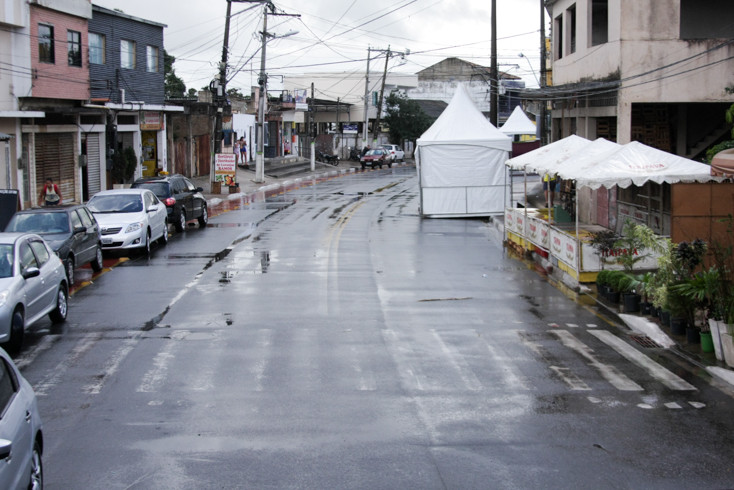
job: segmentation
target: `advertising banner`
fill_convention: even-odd
[[[234,154],[227,153],[225,154],[215,154],[215,174],[214,181],[223,183],[223,185],[230,186],[236,185],[236,158]]]

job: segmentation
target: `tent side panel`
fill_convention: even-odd
[[[422,214],[427,215],[456,214],[467,214],[467,199],[465,187],[454,187],[452,188],[423,188],[423,203]]]
[[[425,188],[430,187],[451,187],[496,185],[504,183],[504,163],[507,157],[507,151],[477,146],[444,144],[440,145],[429,145],[420,147],[421,161],[421,186]]]
[[[504,213],[505,186],[489,186],[485,187],[471,187],[467,188],[467,214],[500,215]]]

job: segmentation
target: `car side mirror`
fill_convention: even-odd
[[[24,279],[28,279],[34,277],[36,277],[40,275],[40,271],[38,267],[29,267],[22,272],[22,275]]]
[[[196,192],[202,192],[204,191],[203,187],[197,187],[196,190]]]
[[[85,227],[81,225],[74,227],[74,231],[73,229],[74,234],[83,233],[87,232],[86,231],[86,227]]]

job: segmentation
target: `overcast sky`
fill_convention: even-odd
[[[456,57],[486,66],[490,65],[491,43],[491,0],[273,0],[277,12],[300,15],[300,17],[268,16],[268,33],[279,35],[299,31],[288,38],[271,40],[267,45],[266,69],[271,83],[276,84],[279,77],[316,71],[342,73],[365,72],[368,47],[409,53],[403,65],[399,56],[390,59],[390,72],[415,73],[448,57]],[[165,50],[177,58],[174,68],[189,88],[201,89],[217,76],[222,47],[227,4],[226,0],[93,0],[94,4],[167,25],[164,34]],[[540,15],[540,0],[497,0],[498,52],[499,70],[521,76],[529,87],[536,87],[539,73]],[[262,7],[252,3],[232,2],[228,88],[236,87],[246,94],[256,82],[260,66],[259,37],[256,33],[262,30]],[[384,57],[370,63],[373,70],[380,71],[384,68]]]

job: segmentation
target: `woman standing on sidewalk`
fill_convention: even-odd
[[[235,164],[238,164],[240,160],[239,158],[240,152],[240,147],[239,140],[234,140],[233,145],[233,152],[235,156]]]

